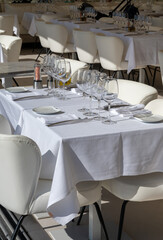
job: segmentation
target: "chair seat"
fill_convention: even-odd
[[[45,212],[47,211],[48,200],[49,200],[51,186],[52,182],[51,180],[39,179],[35,195],[34,194],[34,199],[30,208],[29,213],[31,214]]]
[[[112,193],[116,196],[124,200],[137,201],[148,201],[162,199],[163,193],[163,173],[149,173],[151,174],[147,174],[138,176],[125,176],[117,178],[104,181],[103,182],[103,187],[110,191]]]
[[[76,51],[73,44],[71,43],[67,43],[64,49],[64,53],[69,53],[76,52]]]
[[[88,182],[87,181],[85,182],[78,183],[76,187],[78,191],[77,194],[79,202],[79,203],[81,207],[84,206],[88,205],[88,203],[91,204],[99,200],[101,196],[101,183],[96,181]]]

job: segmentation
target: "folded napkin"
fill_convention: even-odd
[[[29,90],[29,91],[17,93],[13,93],[6,91],[5,92],[6,97],[11,100],[16,100],[23,99],[21,100],[25,99],[40,96],[45,96],[48,94],[42,90],[41,91],[35,90]]]
[[[136,105],[123,107],[119,107],[119,108],[114,110],[117,112],[119,112],[117,113],[124,117],[133,117],[137,115],[143,115],[141,116],[150,115],[151,113],[151,111],[144,109],[144,105],[142,104],[138,104]]]
[[[144,109],[145,105],[144,107],[144,104],[139,104],[135,105],[127,106],[122,107],[124,106],[117,108],[116,107],[116,111],[119,113],[131,112],[140,110]]]
[[[74,114],[62,114],[60,115],[48,115],[40,117],[37,117],[37,119],[43,123],[43,124],[48,125],[62,122],[72,120],[78,119],[78,117]]]

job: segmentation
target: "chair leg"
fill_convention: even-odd
[[[37,61],[44,49],[45,48],[41,48],[41,49],[36,59],[34,60]]]
[[[156,72],[158,67],[155,67],[153,77],[152,85],[153,87],[155,82]]]
[[[94,205],[95,206],[98,217],[101,224],[105,233],[106,239],[109,240],[109,238],[106,228],[103,218],[100,208],[97,202],[95,202]]]
[[[18,85],[19,87],[19,85],[15,79],[16,78],[12,77],[13,80],[17,87]]]
[[[125,200],[125,202],[124,200],[121,208],[120,219],[119,224],[118,235],[117,240],[121,240],[122,231],[124,219],[125,212],[126,206],[129,201]]]
[[[19,220],[15,229],[11,237],[11,240],[15,240],[16,238],[22,223],[24,219],[27,215],[22,215]]]
[[[83,206],[81,210],[81,212],[79,218],[77,222],[77,225],[80,225],[81,220],[86,207],[87,206]]]
[[[148,84],[149,85],[150,85],[149,78],[148,79],[148,74],[145,68],[144,69],[145,73]]]

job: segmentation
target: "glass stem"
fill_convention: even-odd
[[[100,99],[98,99],[98,114],[100,117],[100,103],[101,103]]]
[[[90,99],[89,104],[90,112],[92,112],[92,96],[90,94]]]
[[[112,120],[111,119],[110,112],[110,107],[111,105],[109,101],[108,103],[108,121]]]

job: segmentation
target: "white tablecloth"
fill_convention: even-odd
[[[98,34],[100,32],[106,34],[104,35],[112,36],[116,36],[122,39],[124,43],[125,48],[124,50],[124,54],[123,58],[127,61],[128,61],[128,74],[132,70],[139,66],[148,65],[157,65],[159,64],[158,59],[158,51],[162,49],[163,49],[163,34],[158,32],[152,32],[148,34],[137,35],[133,35],[136,33],[128,33],[124,31],[120,30],[116,30],[110,31],[95,28],[90,30]]]
[[[92,121],[49,127],[45,126],[42,122],[37,119],[38,115],[31,110],[34,107],[49,105],[53,105],[60,108],[67,113],[73,113],[80,117],[82,115],[76,110],[80,108],[83,101],[81,96],[71,95],[71,99],[65,101],[50,97],[50,98],[15,101],[9,99],[4,95],[6,90],[0,90],[0,112],[9,119],[14,129],[16,129],[16,133],[28,136],[34,140],[40,148],[43,158],[41,177],[53,180],[48,206],[48,210],[52,213],[58,223],[65,224],[75,217],[79,210],[79,204],[77,198],[75,185],[79,182],[89,180],[102,180],[121,176],[141,174],[158,171],[163,171],[163,123],[151,124],[147,124],[134,120],[119,121],[116,125],[106,125],[98,121]],[[96,102],[93,103],[97,106]]]
[[[38,18],[42,15],[38,13],[26,12],[24,12],[24,13],[21,24],[24,28],[28,30],[28,32],[31,36],[35,36],[36,32],[37,34],[35,22],[35,18]]]

